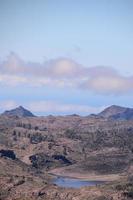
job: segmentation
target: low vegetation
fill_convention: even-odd
[[[61,116],[57,117],[52,116],[44,117],[28,117],[10,116],[8,112],[8,116],[4,115],[0,116],[0,184],[0,199],[5,200],[14,199],[22,200],[26,199],[30,200],[39,199],[51,200],[55,199],[58,200],[62,199],[67,200],[116,200],[120,199],[122,200],[133,199],[133,178],[131,175],[133,172],[133,120],[114,120],[113,117],[108,119],[101,116],[93,116],[81,117],[77,115],[62,117]],[[93,174],[97,176],[111,176],[119,175],[120,179],[104,186],[76,189],[61,188],[52,184],[51,179],[52,177],[46,172],[59,167],[63,167],[64,171],[69,169],[67,172],[83,174]]]

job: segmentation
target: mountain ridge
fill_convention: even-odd
[[[133,119],[133,108],[124,107],[115,105],[111,105],[113,106],[110,106],[106,108],[101,112],[98,114],[98,116],[109,119],[120,120],[128,120]]]
[[[92,117],[96,118],[98,117],[107,119],[112,120],[110,119],[119,120],[129,120],[133,119],[133,108],[130,108],[116,105],[112,105],[110,106],[109,106],[99,113],[97,114],[93,114],[93,113],[89,115],[88,116],[88,117]],[[1,114],[3,116],[9,116],[26,117],[35,117],[35,115],[30,111],[26,109],[22,106],[19,106],[19,107],[6,111]],[[71,114],[73,115],[67,115],[70,116],[74,117],[76,116],[80,116],[76,114]]]
[[[1,114],[3,116],[10,116],[25,117],[34,117],[36,116],[31,113],[33,112],[31,112],[23,107],[24,106],[21,106],[17,107],[17,108],[6,111]]]

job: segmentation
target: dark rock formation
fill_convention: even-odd
[[[55,155],[49,156],[44,154],[44,153],[40,153],[35,155],[30,156],[30,158],[28,159],[30,159],[33,166],[33,167],[37,168],[41,168],[44,167],[48,169],[51,167],[56,166],[54,167],[59,166],[68,165],[72,164],[71,161],[68,160],[65,156],[61,155]]]
[[[0,150],[0,157],[4,157],[11,158],[13,160],[17,159],[16,158],[16,157],[15,153],[11,150],[2,150],[4,149]]]
[[[54,159],[59,161],[63,163],[63,164],[67,164],[68,165],[72,164],[72,162],[68,160],[65,156],[61,155],[53,155],[52,158],[54,158]]]
[[[10,116],[25,117],[34,117],[34,115],[29,111],[21,106],[18,107],[9,111],[6,111],[1,115],[6,116]]]

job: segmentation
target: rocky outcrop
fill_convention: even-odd
[[[11,159],[14,160],[16,159],[16,155],[15,155],[14,151],[10,150],[6,150],[2,149],[0,151],[0,157],[6,157]]]

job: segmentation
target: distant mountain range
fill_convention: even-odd
[[[108,107],[98,114],[97,115],[91,114],[90,116],[96,117],[100,117],[108,119],[117,120],[129,120],[133,119],[133,108],[128,108],[115,105],[111,105],[113,106]],[[21,106],[20,106],[16,108],[8,111],[4,111],[6,112],[2,113],[2,116],[10,116],[27,117],[35,117],[35,115],[33,114],[28,110]],[[76,115],[72,115],[70,116],[74,116]],[[76,116],[78,116],[77,114]]]
[[[2,116],[10,116],[25,117],[35,117],[35,115],[34,115],[28,110],[21,106],[18,107],[9,111],[4,111],[6,112],[2,113]]]

